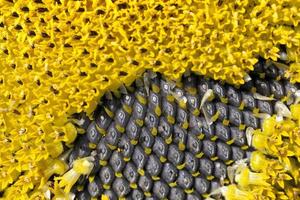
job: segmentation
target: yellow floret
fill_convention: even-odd
[[[250,159],[250,168],[245,166],[235,174],[236,187],[245,193],[250,192],[258,199],[299,199],[300,194],[298,188],[300,187],[299,183],[300,179],[299,177],[300,157],[299,128],[298,105],[296,104],[291,106],[292,119],[285,119],[276,122],[274,117],[269,118],[264,120],[263,125],[263,131],[257,131],[259,130],[253,132],[252,143],[256,150],[257,151],[252,152]]]
[[[300,113],[299,115],[300,111],[300,104],[294,104],[296,105],[291,105],[291,108],[292,118],[296,120],[300,121]]]
[[[265,186],[269,186],[270,184],[266,182],[269,178],[266,174],[262,173],[256,173],[252,172],[247,168],[243,168],[243,169],[235,175],[235,180],[242,188],[246,188],[250,186],[250,185]]]
[[[189,70],[196,73],[235,84],[242,84],[260,55],[267,59],[277,60],[278,54],[280,44],[287,46],[287,59],[293,63],[286,74],[293,81],[300,81],[299,69],[300,39],[299,27],[300,17],[300,3],[295,0],[266,0],[262,1],[246,0],[186,0],[178,1],[146,0],[142,1],[130,0],[102,1],[90,0],[74,1],[62,0],[58,1],[44,0],[40,3],[32,0],[0,0],[0,153],[5,159],[0,159],[1,172],[0,179],[0,190],[10,190],[4,194],[13,194],[19,192],[21,196],[30,197],[29,191],[38,186],[44,178],[42,161],[52,160],[62,152],[63,142],[70,146],[77,136],[76,128],[69,122],[73,113],[86,112],[89,116],[95,109],[101,96],[109,90],[114,91],[123,84],[128,86],[147,69],[162,73],[170,80],[179,81],[182,74]],[[7,160],[11,155],[17,164],[7,164]]]
[[[71,169],[61,177],[57,177],[56,180],[59,180],[59,187],[62,188],[64,187],[65,189],[63,190],[67,193],[69,193],[72,187],[76,182],[80,176],[81,175],[88,175],[92,170],[94,166],[93,161],[92,163],[92,158],[88,157],[84,157],[86,158],[81,158],[77,160],[75,160],[73,164],[73,168]]]

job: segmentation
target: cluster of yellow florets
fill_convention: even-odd
[[[232,179],[236,184],[225,186],[217,191],[223,194],[227,200],[243,199],[256,200],[299,199],[300,197],[300,133],[300,104],[291,105],[291,118],[280,121],[274,116],[264,120],[263,129],[254,131],[252,137],[252,144],[256,151],[252,152],[249,167],[244,163],[238,163],[230,169],[233,175]]]
[[[70,123],[69,118],[73,113],[84,111],[90,114],[95,108],[101,95],[108,90],[114,90],[122,84],[128,85],[147,69],[160,72],[171,79],[178,79],[187,69],[216,79],[225,80],[230,83],[239,84],[243,83],[247,72],[252,69],[258,55],[276,60],[280,44],[286,45],[289,60],[296,61],[287,74],[293,81],[299,81],[299,40],[300,2],[293,0],[184,0],[156,1],[86,0],[80,1],[58,0],[0,0],[0,154],[0,191],[5,191],[5,195],[16,195],[20,198],[28,198],[46,177],[44,167],[50,160],[55,159],[63,152],[63,143],[70,146],[76,137],[77,132],[74,126]]]

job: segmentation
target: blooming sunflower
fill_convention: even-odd
[[[299,128],[300,102],[299,82],[300,78],[299,41],[300,2],[296,0],[161,0],[157,1],[151,0],[0,0],[0,176],[0,196],[5,199],[94,199],[98,198],[153,199],[187,199],[218,198],[223,195],[226,199],[299,199],[299,176],[300,154]]]

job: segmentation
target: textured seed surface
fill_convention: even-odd
[[[186,198],[186,194],[183,189],[182,189],[178,187],[174,187],[172,188],[171,188],[169,196],[169,199],[176,200],[185,200]]]
[[[150,176],[151,175],[146,175],[148,174],[141,176],[139,179],[138,184],[141,189],[145,192],[147,192],[151,191],[153,185],[153,181]]]
[[[124,197],[125,195],[129,194],[130,191],[129,184],[125,179],[118,178],[114,181],[113,185],[113,189],[116,194],[120,197]]]
[[[156,181],[154,184],[153,189],[152,191],[155,196],[160,199],[166,198],[170,190],[169,186],[164,182],[162,181]]]
[[[188,172],[184,170],[180,170],[179,172],[179,176],[178,177],[177,182],[180,187],[184,189],[190,189],[193,185],[193,180],[194,182],[192,175]]]
[[[100,178],[102,183],[107,185],[111,185],[115,178],[115,174],[113,170],[110,166],[105,166],[101,168],[99,174]]]
[[[88,188],[89,194],[93,197],[98,197],[103,193],[102,188],[102,187],[101,183],[98,177],[96,177],[92,182],[88,183]]]
[[[171,183],[175,181],[178,176],[178,171],[176,167],[171,163],[166,163],[163,168],[161,176],[167,183]]]
[[[145,81],[136,81],[124,94],[124,89],[120,92],[107,97],[105,96],[95,112],[95,121],[88,121],[85,125],[86,134],[79,137],[68,159],[69,165],[78,157],[95,156],[95,166],[89,177],[81,177],[72,189],[78,199],[87,199],[105,194],[112,199],[124,198],[129,199],[182,199],[195,200],[204,199],[206,195],[220,187],[222,181],[228,181],[227,167],[234,162],[250,156],[252,150],[246,136],[246,130],[249,126],[255,129],[261,128],[261,119],[257,117],[257,113],[272,115],[275,111],[274,106],[275,102],[288,96],[288,91],[295,87],[283,79],[278,79],[278,72],[277,68],[272,68],[264,72],[268,78],[263,80],[258,76],[260,68],[251,73],[251,80],[239,88],[192,74],[185,78],[182,85],[166,81],[159,74]],[[255,93],[265,96],[272,96],[275,100],[261,100],[255,97]],[[210,90],[214,93],[214,98],[208,98],[205,102],[201,102]]]
[[[128,181],[130,183],[136,183],[138,179],[139,175],[138,174],[137,169],[133,163],[129,162],[129,164],[128,162],[123,172],[124,176]]]
[[[130,195],[131,199],[134,200],[143,200],[144,199],[144,195],[143,191],[136,189],[134,191],[133,189]]]

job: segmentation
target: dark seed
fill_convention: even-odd
[[[269,65],[267,68],[265,65],[265,71],[264,71],[266,75],[266,77],[274,79],[278,76],[278,71],[275,65],[273,64]]]
[[[233,138],[234,144],[235,144],[241,147],[247,144],[246,136],[245,132],[240,130],[236,127],[230,127],[231,135],[232,140]]]
[[[152,196],[150,197],[146,197],[145,200],[160,200],[156,197]]]
[[[192,192],[194,193],[187,194],[186,200],[202,200],[202,199],[201,195],[196,192]]]
[[[271,80],[270,83],[270,88],[271,92],[274,96],[276,99],[280,99],[284,97],[285,93],[283,85],[281,82],[273,80]]]
[[[172,144],[169,147],[168,155],[168,159],[170,162],[176,166],[177,166],[181,164],[182,164],[184,157],[184,156],[183,152],[180,151],[177,146],[176,146]]]
[[[202,150],[204,154],[205,155],[209,158],[212,158],[216,156],[216,149],[217,151],[216,143],[212,141],[208,140],[204,140],[203,143],[203,148]]]
[[[97,131],[96,124],[95,122],[92,122],[89,126],[87,130],[87,137],[90,142],[94,144],[97,144],[99,141],[101,137],[100,133]]]
[[[104,99],[104,108],[107,108],[110,112],[115,113],[118,109],[120,106],[120,102],[115,98],[113,96],[111,100],[106,99],[105,101]]]
[[[269,83],[263,80],[256,80],[255,83],[256,91],[260,94],[264,95],[265,96],[270,96],[271,94],[270,90],[270,86]]]
[[[215,127],[216,135],[219,139],[225,142],[228,142],[231,138],[231,134],[230,129],[229,127],[224,125],[221,123],[217,123]]]
[[[202,77],[201,77],[199,81],[198,87],[198,91],[201,98],[202,98],[207,91],[207,90],[212,88],[211,83],[209,80],[205,79]]]
[[[146,170],[149,174],[150,175],[153,177],[157,177],[161,171],[162,169],[162,165],[160,161],[157,157],[156,155],[151,155],[150,154],[149,159],[146,166]]]
[[[200,107],[200,100],[198,96],[189,94],[186,94],[188,109],[191,112],[193,112]]]
[[[133,115],[134,119],[139,119],[144,120],[147,110],[147,107],[141,104],[140,102],[136,101],[135,102],[133,105],[133,112],[132,117]]]
[[[207,113],[209,118],[212,118],[216,112],[215,106],[214,103],[210,102],[206,102],[203,107],[202,109],[204,110],[202,111]]]
[[[188,152],[186,152],[185,155],[185,168],[192,174],[197,172],[199,167],[199,161],[192,153]]]
[[[242,92],[242,100],[244,104],[245,108],[246,108],[252,111],[252,110],[256,108],[256,101],[254,97],[249,93]]]
[[[169,186],[164,182],[162,181],[158,181],[154,183],[153,188],[153,193],[157,198],[162,199],[166,198],[170,190]]]
[[[254,77],[260,74],[261,73],[265,72],[264,71],[265,60],[261,57],[259,57],[259,61],[254,65],[254,70],[250,73],[252,73]]]
[[[106,135],[105,134],[106,142],[109,144],[113,146],[116,146],[118,144],[119,140],[120,136],[121,138],[121,133],[116,129],[115,124],[114,122],[109,126],[108,131]]]
[[[150,91],[150,93],[148,99],[149,105],[149,109],[154,111],[156,107],[160,107],[161,102],[161,98],[159,94],[153,93],[155,92]]]
[[[209,139],[214,137],[215,135],[215,129],[214,131],[215,127],[212,125],[214,124],[208,125],[205,118],[204,117],[200,117],[201,122],[202,126],[203,133],[205,134],[205,137]]]
[[[254,86],[254,82],[252,79],[246,82],[242,85],[241,85],[240,89],[246,91],[251,91],[251,90]]]
[[[77,181],[77,183],[73,186],[72,190],[73,192],[77,191],[81,191],[84,186],[85,185],[86,185],[88,181],[85,176],[83,176],[81,175]]]
[[[220,183],[217,181],[211,181],[211,185],[210,192],[214,192],[215,191],[221,187]]]
[[[188,135],[192,134],[198,137],[199,136],[203,133],[202,122],[201,118],[193,115],[191,115],[189,121],[189,128]]]
[[[107,129],[111,123],[112,120],[111,119],[108,115],[103,109],[98,115],[97,113],[96,119],[97,120],[95,120],[98,127],[103,130],[107,130]]]
[[[70,166],[78,157],[78,150],[77,152],[75,148],[70,154],[68,160]]]
[[[272,66],[266,66],[264,60],[260,58],[257,68],[250,72],[251,79],[239,88],[193,74],[183,76],[182,85],[164,80],[159,73],[147,79],[148,83],[143,82],[143,78],[138,79],[130,86],[123,87],[118,91],[107,93],[101,100],[93,116],[93,122],[81,113],[73,115],[76,127],[80,127],[87,132],[83,135],[79,135],[67,160],[69,166],[72,167],[72,162],[80,157],[94,156],[94,167],[89,176],[81,175],[71,190],[76,199],[82,199],[99,198],[102,194],[106,194],[112,199],[168,199],[184,199],[197,200],[203,198],[220,187],[220,180],[228,181],[227,167],[235,161],[250,157],[253,150],[248,143],[245,129],[249,127],[256,129],[261,128],[261,122],[253,112],[273,115],[276,101],[283,100],[287,97],[294,99],[299,85],[294,85],[285,80],[280,71]],[[201,98],[211,88],[216,98],[206,102],[200,111]],[[265,101],[254,98],[254,92],[260,93],[265,96],[272,96],[277,100],[271,101]],[[107,62],[115,62],[114,57],[107,58]],[[187,99],[184,105],[177,97]],[[128,72],[120,71],[120,74],[126,76]],[[72,28],[72,22],[66,22]],[[96,154],[91,150],[96,147]],[[91,54],[86,49],[85,54]],[[46,23],[42,17],[41,22]],[[109,81],[107,77],[102,80]],[[12,68],[20,67],[16,65]],[[265,74],[266,78],[262,78]]]
[[[116,178],[113,184],[113,187],[112,187],[114,191],[118,196],[119,197],[123,197],[130,193],[130,189],[129,184],[125,179],[120,178]]]
[[[184,170],[180,170],[179,173],[179,175],[177,181],[176,181],[181,188],[186,189],[190,189],[193,185],[193,179],[192,175],[188,172]]]
[[[168,162],[169,163],[167,163],[163,166],[162,175],[161,173],[161,178],[168,183],[172,183],[173,182],[177,179],[178,175],[178,171],[176,167],[172,164]]]
[[[128,162],[123,172],[124,176],[128,181],[130,183],[136,183],[139,177],[137,170],[137,169],[133,163],[129,162],[129,164]]]
[[[165,80],[161,80],[161,90],[162,88],[161,92],[162,90],[162,95],[165,96],[169,95],[171,92],[171,85],[167,82]]]
[[[143,200],[144,198],[144,194],[141,190],[137,189],[133,189],[135,190],[132,190],[130,195],[132,199],[133,200]]]
[[[239,107],[241,103],[241,96],[237,89],[233,88],[235,87],[229,86],[228,85],[227,92],[228,103],[232,105],[232,106]]]
[[[89,140],[88,142],[87,138],[83,137],[82,138],[77,141],[79,141],[76,146],[76,148],[78,152],[78,157],[82,158],[83,157],[89,156],[91,152],[91,150],[89,146]]]
[[[111,185],[115,178],[115,174],[113,170],[110,166],[105,166],[101,168],[99,174],[100,179],[102,183],[107,185]]]
[[[187,111],[179,107],[177,110],[177,113],[176,120],[179,125],[182,126],[186,123],[188,123],[188,115]]]
[[[158,116],[151,111],[148,111],[147,115],[146,113],[145,121],[145,125],[151,130],[156,129],[156,127],[157,127],[159,123],[159,119]]]
[[[239,126],[243,123],[243,114],[238,108],[231,106],[229,106],[229,121],[232,125]]]
[[[245,158],[245,151],[244,151],[238,147],[233,146],[232,149],[232,159],[235,161],[241,160],[241,159]]]
[[[219,99],[226,98],[226,90],[225,88],[221,83],[217,82],[213,85],[213,91],[214,93]]]
[[[126,134],[127,134],[129,139],[132,140],[138,140],[141,129],[141,127],[136,124],[135,120],[130,119],[126,128]]]
[[[176,124],[175,123],[173,135],[174,137],[173,142],[177,143],[178,144],[184,144],[185,146],[187,139],[188,135],[186,130],[184,129],[180,126]]]
[[[153,136],[150,132],[148,128],[144,127],[143,127],[141,132],[140,135],[141,133],[139,140],[140,144],[144,147],[142,148],[151,148],[154,143],[154,141],[155,141]]]
[[[191,89],[196,89],[197,85],[197,76],[196,76],[192,74],[192,75],[189,76],[183,79],[183,82],[184,88],[187,90],[185,91],[189,91]]]
[[[121,101],[123,105],[126,105],[132,107],[133,103],[135,102],[135,98],[134,94],[126,94],[122,97]]]
[[[165,139],[170,137],[172,135],[173,131],[173,126],[170,125],[165,117],[161,117],[160,119],[159,128],[158,126],[158,131],[161,136],[161,137]]]
[[[117,110],[115,119],[116,121],[116,125],[121,126],[119,127],[125,128],[130,118],[130,116],[125,110],[121,109]]]
[[[121,172],[124,168],[126,164],[123,157],[121,153],[117,151],[114,151],[112,154],[112,155],[109,162],[112,167],[113,168],[115,172]]]
[[[258,100],[257,103],[258,101],[258,106],[260,113],[266,113],[270,115],[272,115],[274,111],[273,110],[273,106],[271,102],[269,101]]]
[[[223,162],[217,161],[215,162],[214,163],[214,176],[219,179],[227,177],[227,167]]]
[[[244,123],[247,127],[251,127],[255,129],[258,129],[260,126],[260,120],[254,116],[251,112],[247,111],[244,111],[243,113]]]
[[[112,153],[112,151],[108,146],[106,143],[106,142],[105,138],[102,138],[98,144],[96,148],[97,150],[97,154],[100,160],[105,161],[109,159]]]
[[[202,146],[202,142],[198,139],[196,135],[192,134],[190,134],[188,135],[187,144],[187,149],[192,153],[195,155],[199,154],[200,153],[201,153]]]
[[[205,179],[201,177],[197,177],[196,179],[195,177],[195,187],[196,191],[200,193],[201,194],[205,194],[209,192],[210,188],[210,183]]]
[[[184,200],[186,199],[186,195],[182,189],[178,187],[175,187],[171,188],[169,196],[169,199],[174,200]]]
[[[217,155],[219,159],[225,162],[229,161],[231,158],[231,147],[228,145],[222,142],[217,142]]]
[[[147,155],[145,153],[141,147],[140,146],[136,146],[133,154],[132,159],[138,169],[143,169],[148,159]]]
[[[155,136],[155,142],[152,149],[153,151],[159,158],[162,157],[166,158],[168,150],[168,146],[161,137],[157,136],[156,138]]]
[[[216,110],[219,112],[219,117],[218,117],[220,121],[222,121],[226,119],[226,121],[229,117],[229,115],[228,106],[226,104],[219,102],[218,101],[215,105]]]
[[[150,192],[152,188],[153,184],[153,182],[151,178],[149,177],[151,176],[146,175],[144,176],[142,176],[139,178],[138,185],[143,191],[144,192]]]
[[[76,196],[78,200],[90,200],[91,198],[91,197],[88,191],[86,190],[83,191],[78,193]]]
[[[124,158],[125,160],[125,158],[130,159],[131,155],[132,155],[134,150],[134,146],[130,143],[130,140],[127,135],[122,135],[122,138],[121,138],[118,146]]]
[[[102,194],[103,190],[103,189],[101,185],[100,180],[99,181],[98,177],[94,177],[96,178],[91,182],[88,185],[88,189],[89,193],[91,196],[92,197],[98,197]]]
[[[210,160],[206,158],[203,158],[199,160],[200,165],[199,170],[203,175],[208,176],[209,176],[213,175],[214,167],[214,163]]]

